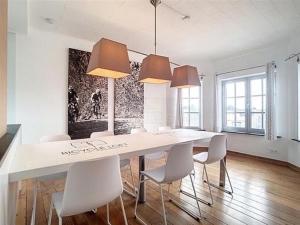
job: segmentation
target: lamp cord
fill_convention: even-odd
[[[156,28],[157,30],[156,25],[156,9],[157,5],[156,7],[156,1],[154,6],[155,10],[155,44],[154,42],[155,48],[155,56],[156,54],[157,42],[156,39],[157,41],[156,36]]]

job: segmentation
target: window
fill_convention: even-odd
[[[223,92],[223,131],[236,132],[250,133],[259,134],[264,134],[265,125],[266,117],[266,79],[265,75],[258,75],[260,76],[255,76],[243,78],[237,78],[229,80],[225,80],[222,82]]]
[[[183,123],[183,127],[194,128],[201,128],[201,111],[200,113],[201,105],[201,87],[194,87],[190,88],[182,88],[181,91],[182,103]]]

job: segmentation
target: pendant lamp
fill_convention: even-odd
[[[172,78],[171,87],[184,88],[186,88],[196,86],[200,86],[200,82],[197,70],[197,68],[189,65],[186,65],[182,66],[174,68],[173,76]]]
[[[155,10],[155,54],[151,54],[144,58],[142,62],[141,69],[139,75],[139,81],[142,82],[147,83],[158,84],[165,83],[171,81],[172,77],[172,74],[170,66],[169,58],[164,56],[156,55],[156,44],[157,46],[156,37],[156,10],[157,6],[162,2],[159,0],[151,0],[150,3],[154,6]]]
[[[114,78],[119,78],[127,76],[131,73],[130,68],[130,64],[128,55],[127,46],[121,43],[116,42],[108,39],[102,38],[94,45],[91,55],[87,70],[87,74],[105,77]]]

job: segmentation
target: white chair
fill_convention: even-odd
[[[208,152],[202,152],[193,156],[195,162],[197,162],[204,165],[203,166],[202,178],[208,185],[210,194],[211,202],[206,202],[202,200],[200,201],[210,205],[214,204],[213,203],[213,199],[211,190],[211,186],[219,189],[226,192],[227,193],[232,195],[233,194],[233,190],[229,175],[224,161],[224,157],[226,156],[227,149],[226,151],[226,136],[224,135],[217,135],[213,137],[212,138],[208,148]],[[222,162],[230,185],[231,191],[231,192],[224,189],[220,189],[219,186],[213,184],[209,182],[206,166],[208,164],[210,164],[221,161]],[[206,180],[206,182],[203,178],[205,172]]]
[[[53,208],[55,209],[59,219],[59,225],[62,225],[62,218],[66,216],[70,216],[86,212],[102,206],[106,205],[107,209],[107,223],[110,224],[109,217],[109,203],[118,197],[119,197],[121,205],[124,220],[126,225],[128,224],[121,195],[123,191],[123,188],[120,170],[120,159],[118,155],[97,160],[74,163],[70,168],[68,172],[64,191],[53,193],[51,198],[51,202],[48,220],[48,225],[50,225],[51,221]]]
[[[131,183],[125,180],[124,183],[128,185],[133,191],[132,192],[126,189],[124,189],[125,192],[133,196],[134,197],[136,197],[136,193],[135,195],[136,190],[134,181],[133,172],[131,165],[130,159],[122,159],[120,162],[120,168],[122,169],[126,169],[130,171]],[[95,132],[91,133],[90,138],[98,138],[108,136],[114,136],[114,133],[110,131],[103,131],[101,132]]]
[[[167,161],[165,165],[154,169],[143,171],[141,172],[139,180],[139,188],[141,183],[150,180],[159,185],[160,189],[161,199],[163,211],[164,224],[167,225],[167,222],[164,202],[163,191],[163,184],[170,184],[171,182],[179,180],[189,175],[194,193],[194,198],[197,199],[194,183],[192,177],[190,173],[194,168],[192,143],[185,143],[183,144],[175,145],[168,151]],[[135,208],[135,216],[141,223],[146,224],[137,214],[137,209],[138,199],[136,199]],[[199,216],[196,217],[201,219],[201,213],[199,203],[196,199],[196,203],[198,208]],[[142,176],[146,176],[146,179],[142,180]],[[138,192],[137,196],[139,196],[139,190],[138,188]]]
[[[145,155],[145,159],[147,163],[146,164],[147,167],[149,167],[151,160],[158,160],[164,158],[165,160],[165,152],[157,152],[155,153],[147,154]],[[135,128],[131,130],[131,134],[144,133],[148,131],[144,128]],[[162,130],[161,131],[162,133]]]
[[[36,210],[38,187],[37,187],[38,182],[61,179],[65,178],[67,174],[66,172],[62,172],[62,173],[53,174],[36,178],[33,185],[33,203],[31,221],[31,225],[35,225]],[[69,135],[63,134],[59,134],[61,135],[54,135],[44,136],[40,138],[40,143],[50,142],[61,141],[71,140],[71,138]]]

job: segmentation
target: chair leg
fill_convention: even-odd
[[[230,185],[231,190],[231,194],[233,194],[233,189],[229,175],[227,170],[226,165],[224,161],[224,159],[222,159],[223,166],[224,166],[227,177]]]
[[[129,165],[130,169],[130,173],[132,182],[132,186],[133,192],[134,193],[136,194],[136,187],[134,181],[133,172],[131,164]]]
[[[204,181],[204,168],[205,164],[203,164],[202,175],[202,181]]]
[[[58,219],[59,217],[59,225],[62,225],[62,217],[59,216]]]
[[[139,195],[140,189],[140,187],[142,175],[140,175],[138,185],[138,189],[136,199],[135,205],[135,209],[134,213],[137,218],[137,207]]]
[[[124,207],[123,201],[121,196],[120,195],[120,200],[122,211],[125,224],[126,225],[128,225],[126,214]]]
[[[107,220],[107,224],[110,225],[111,225],[110,220],[110,214],[109,207],[109,203],[106,204]]]
[[[51,198],[50,208],[48,218],[48,225],[51,225],[52,216],[53,206],[53,202]]]
[[[206,166],[204,163],[204,171],[206,176],[207,182],[209,189],[211,201],[211,205],[213,205],[213,199],[211,190],[210,183],[208,178],[207,169],[206,171]]]
[[[161,199],[163,210],[163,212],[164,224],[167,225],[166,213],[165,208],[164,202],[163,191],[162,185],[160,183],[160,189]]]
[[[197,199],[197,196],[196,191],[194,186],[194,182],[192,178],[192,177],[191,173],[189,176],[192,184],[192,186],[194,193],[195,198],[197,205],[198,210],[200,218],[199,219],[201,219],[201,217],[202,217],[200,208],[199,203]]]
[[[33,191],[33,201],[32,210],[31,221],[31,225],[35,225],[36,210],[37,196],[37,180],[32,181],[34,182]]]
[[[147,225],[137,214],[137,208],[139,196],[140,190],[140,186],[142,179],[142,175],[140,175],[138,185],[138,189],[136,197],[135,207],[134,214],[136,219],[140,221],[143,225]]]

